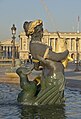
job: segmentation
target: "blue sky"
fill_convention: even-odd
[[[77,27],[78,15],[80,18],[80,23],[81,21],[81,0],[5,0],[0,0],[0,40],[4,40],[10,38],[11,38],[11,27],[14,23],[15,24],[17,28],[17,32],[16,37],[18,38],[19,33],[22,31],[23,31],[23,24],[26,20],[27,21],[38,19],[43,19],[44,29],[47,29],[49,31],[56,31],[65,32],[76,31]],[[45,2],[43,3],[42,1],[43,1]]]

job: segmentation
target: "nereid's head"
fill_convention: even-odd
[[[34,34],[33,38],[34,37],[37,36],[39,33],[39,37],[41,34],[41,39],[43,35],[43,24],[42,20],[36,20],[34,21],[29,21],[31,22],[26,21],[24,22],[23,27],[26,34],[26,36],[33,35]]]

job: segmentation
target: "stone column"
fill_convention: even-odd
[[[55,38],[55,49],[56,51],[56,47],[58,38]]]
[[[5,50],[4,51],[4,58],[6,58],[6,46],[4,46]]]
[[[81,37],[79,40],[79,58],[81,61]]]
[[[20,38],[20,50],[22,50],[22,38]]]
[[[70,38],[66,38],[67,45],[67,49],[69,50],[70,57],[71,55],[71,39]]]
[[[9,48],[9,57],[12,58],[12,52],[11,54],[12,50],[11,52],[11,45]]]
[[[9,46],[8,47],[8,58],[10,58]]]
[[[0,58],[3,59],[3,46],[0,45]]]
[[[5,47],[3,45],[3,59],[5,56]]]
[[[72,38],[71,41],[71,45],[72,49],[71,47],[72,51],[76,51],[76,42],[74,38]]]
[[[68,46],[69,44],[69,49],[71,52],[72,48],[72,43],[71,38],[69,39],[68,37],[69,42]]]
[[[53,51],[55,51],[55,37],[53,41],[54,45]]]
[[[54,38],[50,38],[50,46],[52,47],[52,51],[55,51],[55,39]]]
[[[6,46],[6,58],[8,58],[8,46]]]

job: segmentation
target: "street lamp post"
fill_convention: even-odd
[[[16,28],[14,24],[13,25],[11,29],[12,33],[12,66],[15,67],[15,40],[16,36],[15,38],[16,32]]]
[[[77,36],[76,41],[76,66],[75,71],[79,71],[78,65],[79,59],[78,47],[78,43],[79,39]]]

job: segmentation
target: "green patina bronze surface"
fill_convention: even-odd
[[[51,69],[50,66],[46,65],[43,68],[42,75],[42,79],[40,85],[36,85],[38,84],[34,81],[29,81],[27,76],[28,70],[29,72],[28,68],[24,67],[22,67],[18,68],[16,72],[17,72],[17,73],[20,77],[20,86],[22,90],[19,94],[18,97],[18,102],[22,103],[20,104],[35,105],[41,105],[50,104],[48,105],[55,104],[61,104],[63,102],[64,94],[64,88],[65,82],[63,70],[63,64],[61,68],[60,66],[60,69],[58,69],[61,64],[62,63],[58,63],[58,67],[56,67],[57,63],[55,62],[54,61],[52,65],[53,67],[51,68],[57,68],[55,69]],[[61,69],[62,67],[62,71]]]
[[[63,102],[64,96],[65,76],[64,78],[64,67],[62,63],[60,62],[63,60],[68,56],[68,50],[63,51],[65,52],[56,53],[51,50],[48,45],[42,44],[41,39],[43,35],[43,29],[42,27],[43,25],[41,20],[37,20],[39,21],[29,22],[25,22],[23,26],[27,36],[31,36],[30,49],[31,54],[34,58],[35,59],[39,61],[38,65],[34,65],[33,69],[34,68],[36,70],[40,70],[40,68],[38,67],[42,66],[42,71],[40,83],[39,85],[36,81],[36,80],[31,81],[28,79],[28,75],[31,70],[32,70],[31,68],[29,69],[26,67],[19,67],[16,71],[16,72],[20,77],[20,86],[22,90],[19,94],[18,97],[18,102],[22,104],[33,105],[44,105],[61,104]],[[45,54],[47,48],[49,48],[49,51],[46,58],[44,58],[44,54]]]

